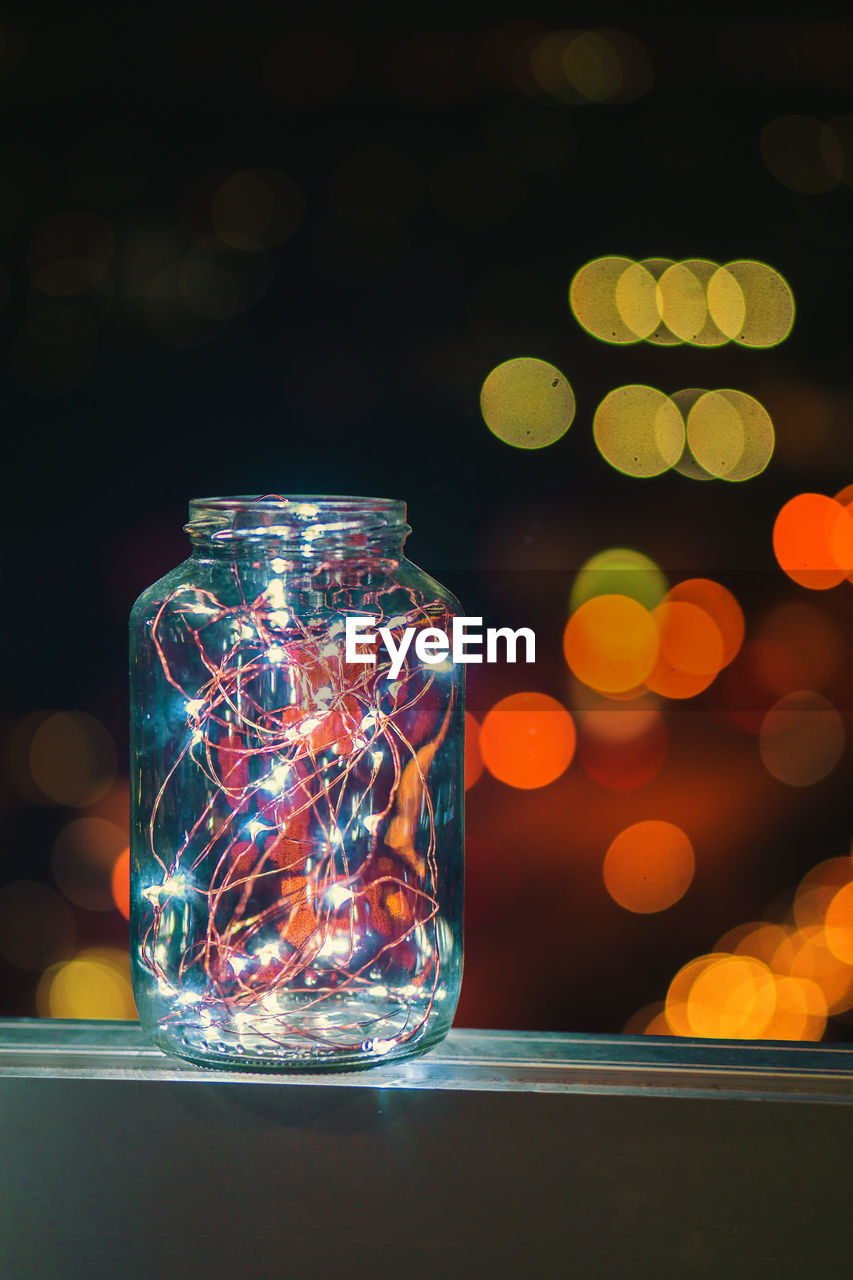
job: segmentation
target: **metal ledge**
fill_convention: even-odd
[[[853,1130],[853,1049],[460,1029],[422,1058],[361,1071],[306,1075],[209,1072],[167,1057],[147,1044],[136,1024],[5,1020],[0,1029],[0,1280],[131,1280],[302,1276],[382,1280],[520,1280],[664,1280],[849,1279],[849,1161]]]
[[[758,1044],[687,1039],[454,1029],[443,1043],[418,1059],[358,1071],[302,1074],[207,1070],[167,1056],[148,1042],[136,1023],[22,1019],[0,1021],[0,1077],[61,1078],[310,1086],[314,1087],[553,1093],[603,1093],[635,1095],[770,1099],[853,1103],[853,1049],[843,1046],[802,1047],[784,1043]]]

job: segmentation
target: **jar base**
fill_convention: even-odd
[[[291,993],[253,1008],[221,1009],[200,1017],[193,1006],[145,1028],[155,1044],[165,1052],[207,1068],[226,1070],[300,1073],[356,1070],[420,1055],[445,1039],[451,1020],[424,1001],[404,1001],[391,997],[354,997],[340,993],[315,991],[296,997]]]

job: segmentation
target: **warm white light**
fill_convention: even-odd
[[[142,896],[154,904],[158,903],[161,898],[179,897],[185,893],[188,887],[186,879],[183,875],[169,876],[161,885],[150,886],[142,891]]]
[[[273,769],[268,777],[261,785],[262,789],[272,794],[276,793],[282,790],[286,785],[289,772],[289,766],[285,764],[280,764]]]

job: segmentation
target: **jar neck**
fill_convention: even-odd
[[[203,498],[189,502],[189,520],[185,527],[197,557],[223,559],[279,560],[300,563],[403,558],[403,544],[411,529],[406,522],[406,504],[398,500],[368,497],[276,495]]]

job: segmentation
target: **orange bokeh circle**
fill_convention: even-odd
[[[521,692],[502,699],[490,710],[484,719],[480,733],[480,748],[484,764],[495,777],[509,785],[522,789],[531,789],[547,785],[563,773],[573,758],[576,742],[576,734],[574,722],[568,710],[554,698],[537,692]]]
[[[693,1035],[709,1038],[750,1039],[760,1037],[776,1011],[776,982],[770,969],[758,959],[743,955],[730,955],[716,961],[701,972],[691,986],[687,1001],[687,1020]]]
[[[691,578],[678,583],[669,590],[664,598],[664,602],[693,604],[703,610],[716,624],[723,642],[723,653],[721,666],[727,666],[736,656],[742,645],[745,632],[744,614],[735,596],[726,588],[714,580],[703,578]]]
[[[645,914],[664,910],[679,900],[687,890],[694,874],[695,859],[691,841],[680,828],[666,821],[644,820],[625,829],[611,842],[604,860],[603,877],[608,893],[619,905],[634,913]]]
[[[853,516],[846,506],[832,498],[816,493],[803,493],[789,500],[778,513],[773,530],[773,550],[779,565],[789,577],[800,585],[815,590],[824,590],[840,584],[853,570]]]
[[[651,613],[659,634],[658,656],[654,667],[646,678],[647,687],[658,694],[674,699],[693,697],[710,685],[723,665],[724,644],[718,625],[706,611],[691,603],[665,601]]]
[[[480,736],[480,724],[471,713],[465,711],[464,765],[464,790],[468,790],[476,783],[482,774],[484,766],[479,740]]]
[[[570,617],[564,632],[564,654],[569,667],[582,682],[599,691],[621,693],[640,686],[653,668],[658,653],[658,633],[651,615],[643,605],[628,596],[616,594],[603,594],[587,600]]]
[[[130,912],[130,849],[126,848],[118,857],[112,868],[111,879],[111,890],[116,907],[125,918],[129,920]]]

